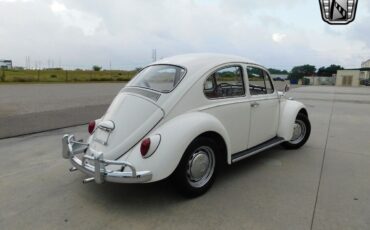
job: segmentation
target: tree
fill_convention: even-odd
[[[307,65],[297,66],[293,67],[293,68],[289,74],[288,77],[288,79],[293,80],[297,80],[301,79],[305,76],[310,76],[315,75],[316,69],[316,67],[312,65],[306,64]]]
[[[270,68],[268,69],[271,74],[284,74],[282,75],[287,74],[289,73],[287,72],[289,71],[276,69]]]
[[[103,68],[101,66],[95,65],[91,68],[95,71],[99,71]]]
[[[337,70],[345,69],[342,66],[333,64],[327,67],[320,67],[317,72],[317,75],[320,76],[330,76],[330,77],[337,73]]]

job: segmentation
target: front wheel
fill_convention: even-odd
[[[284,142],[283,141],[282,146],[288,149],[297,149],[304,145],[310,136],[311,128],[310,122],[307,116],[301,113],[300,112],[297,116],[294,126],[293,135],[292,139],[290,141]]]
[[[211,187],[213,183],[215,178],[216,164],[216,157],[217,145],[215,141],[209,138],[203,137],[199,137],[193,141],[186,150],[179,164],[174,173],[173,178],[175,185],[179,191],[184,195],[188,197],[195,197],[199,196],[203,194]]]

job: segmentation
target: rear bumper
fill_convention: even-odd
[[[99,184],[103,183],[105,181],[119,183],[144,183],[150,181],[152,178],[152,173],[149,171],[136,171],[136,169],[131,163],[124,161],[119,161],[105,160],[102,152],[95,151],[91,149],[89,150],[93,153],[92,156],[85,154],[85,153],[89,146],[89,144],[78,141],[76,141],[74,135],[69,135],[67,134],[63,136],[62,141],[63,148],[62,153],[63,158],[69,159],[73,167],[69,170],[72,171],[79,170],[91,177],[86,179],[83,182],[85,183],[94,181]],[[106,167],[108,165],[120,165],[122,170],[118,171],[107,170]],[[129,168],[129,172],[123,170]],[[77,157],[77,155],[81,155],[81,158]],[[89,164],[85,161],[88,160]],[[94,164],[90,164],[91,161]]]

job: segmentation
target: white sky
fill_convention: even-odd
[[[355,22],[345,26],[331,26],[322,22],[318,0],[111,0],[0,0],[0,59],[13,59],[14,65],[25,66],[26,56],[30,56],[32,67],[37,63],[45,68],[54,61],[54,67],[60,64],[66,68],[89,68],[96,64],[108,69],[110,62],[113,69],[130,69],[151,63],[151,50],[156,47],[158,58],[193,52],[217,52],[244,56],[268,67],[290,70],[294,65],[313,64],[318,68],[325,65],[338,64],[348,67],[359,67],[362,61],[370,58],[370,0],[360,0]]]

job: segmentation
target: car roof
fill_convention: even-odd
[[[198,71],[202,69],[206,71],[212,68],[223,64],[230,63],[244,63],[257,64],[250,60],[243,57],[231,55],[211,53],[190,53],[192,54],[187,54],[174,56],[162,59],[158,61],[151,64],[151,65],[164,64],[168,64],[177,65],[186,68],[188,72]]]

